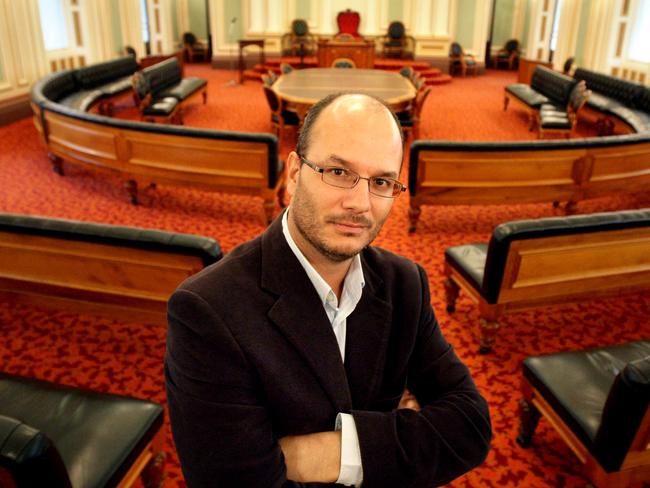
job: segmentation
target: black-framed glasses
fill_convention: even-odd
[[[386,177],[363,177],[351,170],[338,166],[321,167],[301,156],[299,156],[302,162],[321,175],[323,182],[335,187],[349,189],[354,188],[361,179],[367,180],[368,184],[369,192],[374,195],[386,198],[397,198],[402,192],[406,191],[406,187],[400,182],[392,178]]]

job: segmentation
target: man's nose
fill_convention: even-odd
[[[353,209],[359,211],[365,211],[369,209],[371,195],[369,189],[370,180],[366,178],[360,177],[360,178],[356,185],[347,191],[344,201],[344,207]]]

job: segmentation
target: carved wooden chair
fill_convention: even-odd
[[[209,61],[209,47],[204,43],[200,42],[192,32],[185,32],[182,37],[183,41],[183,45],[186,61],[193,62],[196,60],[203,61]]]
[[[501,65],[506,65],[509,70],[512,70],[517,64],[519,57],[519,41],[515,39],[510,39],[505,43],[504,47],[497,52],[495,60],[497,69]]]
[[[382,46],[382,56],[386,58],[413,58],[415,50],[415,37],[406,34],[406,30],[404,24],[398,21],[390,22],[387,33],[381,40]]]
[[[466,76],[467,72],[472,71],[476,76],[478,67],[477,63],[473,55],[465,53],[461,45],[454,41],[450,46],[449,57],[449,74],[452,75],[459,70],[462,76]]]

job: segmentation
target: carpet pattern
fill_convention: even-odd
[[[449,485],[455,487],[576,487],[585,485],[577,460],[545,420],[541,421],[532,448],[522,449],[515,443],[522,360],[528,355],[616,343],[650,337],[650,293],[605,300],[601,299],[505,315],[493,354],[478,355],[478,309],[462,292],[454,314],[445,313],[442,279],[444,249],[449,246],[487,240],[496,224],[509,220],[559,215],[559,211],[546,204],[481,207],[463,206],[423,208],[417,234],[407,234],[407,194],[396,200],[394,210],[375,243],[421,263],[429,275],[433,305],[444,333],[471,370],[478,385],[489,401],[495,437],[486,463]],[[0,128],[0,211],[34,214],[193,233],[218,238],[225,252],[265,230],[259,199],[161,185],[143,191],[141,205],[131,206],[118,178],[66,165],[64,178],[54,173],[30,118]],[[0,302],[0,369],[7,372],[165,402],[162,366],[165,344],[165,328]],[[537,136],[527,130],[525,113],[513,106],[503,113],[503,86],[514,81],[514,73],[490,71],[483,76],[454,79],[454,83],[435,87],[423,110],[421,137],[448,140],[528,140]],[[208,78],[208,105],[190,104],[183,113],[186,126],[249,131],[272,131],[269,111],[259,82],[249,81],[240,86],[227,83],[237,77],[235,72],[209,69],[206,65],[188,65],[186,75]],[[624,195],[579,203],[579,213],[650,207],[648,195]],[[167,487],[185,487],[167,423]],[[116,117],[137,118],[127,96],[117,105]],[[287,129],[280,152],[283,159],[295,142],[295,133]],[[588,121],[579,122],[579,135],[595,135],[595,126]]]

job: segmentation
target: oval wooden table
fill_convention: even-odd
[[[272,89],[285,104],[284,109],[297,113],[301,124],[309,108],[321,99],[332,93],[347,91],[366,93],[377,97],[383,100],[396,112],[405,111],[416,96],[416,90],[412,83],[405,77],[397,73],[380,70],[362,69],[328,68],[308,68],[310,69],[294,70],[290,73],[280,76],[277,81],[273,84]]]

